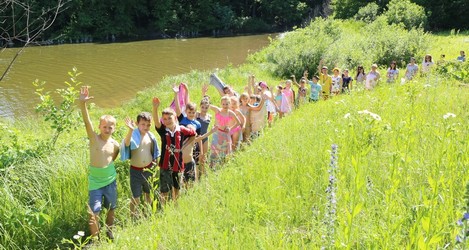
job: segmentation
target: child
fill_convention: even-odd
[[[319,75],[319,82],[322,88],[322,95],[325,101],[326,100],[327,100],[331,94],[332,80],[331,76],[328,75],[328,70],[327,66],[323,66],[323,60],[321,59],[318,67]]]
[[[406,69],[405,76],[406,80],[412,80],[413,78],[417,73],[419,68],[418,69],[418,65],[415,64],[416,61],[414,57],[411,57],[410,59],[410,63],[408,64]]]
[[[273,97],[271,92],[269,88],[265,82],[259,82],[258,86],[262,89],[261,91],[261,95],[269,97],[266,100],[265,104],[267,113],[267,120],[270,128],[276,113],[276,109],[274,104],[271,100]]]
[[[465,62],[466,60],[465,53],[466,52],[461,50],[460,52],[460,56],[457,57],[457,61],[461,62]]]
[[[342,89],[342,78],[340,75],[340,71],[338,68],[334,68],[333,71],[333,76],[331,77],[332,81],[332,87],[331,91],[333,95],[338,95],[341,93]]]
[[[350,70],[346,69],[343,71],[342,80],[342,93],[350,93],[350,92],[352,89],[352,84],[353,80],[351,76],[349,76],[349,71]]]
[[[366,79],[366,74],[362,65],[359,65],[357,68],[357,74],[355,78],[358,87],[359,86],[361,89],[364,85],[364,83]]]
[[[322,87],[319,83],[318,85],[319,77],[317,76],[313,76],[312,81],[309,82],[311,90],[310,94],[310,98],[309,101],[312,102],[316,102],[318,101],[321,94]]]
[[[201,125],[200,134],[206,134],[211,121],[211,115],[207,113],[210,106],[209,96],[205,96],[202,100],[200,104],[200,112],[196,113],[196,119]],[[199,144],[195,144],[194,152],[195,160],[196,164],[198,168],[199,177],[205,174],[205,156],[208,151],[208,138],[203,138],[202,143],[202,147],[199,147]]]
[[[378,83],[380,79],[380,74],[377,70],[377,64],[372,64],[371,69],[371,70],[367,75],[365,84],[365,88],[368,90],[372,90]]]
[[[422,68],[421,73],[424,74],[428,73],[429,72],[431,68],[434,64],[432,60],[432,56],[430,54],[426,54],[424,58],[422,64]]]
[[[108,211],[106,220],[107,236],[111,239],[113,239],[112,229],[114,220],[114,212],[117,205],[117,198],[116,171],[114,166],[114,162],[119,152],[119,143],[112,138],[112,134],[115,130],[116,124],[116,119],[109,115],[105,115],[100,118],[99,128],[100,134],[94,132],[87,108],[86,102],[93,98],[89,96],[89,91],[87,86],[81,88],[79,102],[82,115],[85,125],[90,147],[90,169],[88,177],[89,195],[89,204],[88,211],[90,216],[89,220],[90,232],[92,237],[98,237],[99,231],[99,214],[103,205]],[[104,204],[101,203],[104,197]]]
[[[289,112],[289,104],[287,98],[283,92],[283,88],[281,85],[277,85],[277,90],[275,98],[275,102],[277,110],[279,113],[279,117],[280,119],[283,118],[284,114],[288,112]]]
[[[285,110],[284,114],[286,114],[291,113],[294,107],[295,94],[293,90],[291,88],[292,82],[291,80],[287,80],[285,83],[285,87],[283,88],[282,92],[285,96],[289,107]]]
[[[140,202],[140,197],[144,192],[144,201],[150,206],[152,202],[150,191],[154,189],[152,186],[153,166],[156,160],[160,155],[158,144],[154,135],[150,131],[152,118],[150,113],[146,112],[142,112],[137,117],[137,128],[135,128],[135,124],[130,118],[126,118],[125,123],[129,129],[121,147],[121,160],[124,161],[130,159],[130,167],[129,171],[130,179],[130,186],[132,194],[130,205],[131,217],[136,218],[137,216],[136,209]]]
[[[259,110],[251,110],[250,120],[251,126],[251,132],[250,139],[252,140],[257,138],[265,125],[267,110],[265,104],[261,105],[262,101],[261,96],[259,95],[252,95],[250,101],[251,99],[251,105],[255,107],[259,107],[261,109]]]
[[[156,130],[160,136],[162,145],[161,148],[162,153],[159,161],[160,173],[160,188],[162,201],[162,205],[165,204],[169,196],[169,191],[172,190],[172,198],[175,202],[178,197],[180,186],[180,173],[184,173],[184,168],[182,156],[182,143],[186,138],[195,136],[196,134],[195,130],[193,129],[178,125],[176,119],[176,114],[173,109],[167,108],[162,111],[162,123],[160,120],[158,113],[160,102],[159,98],[154,97],[152,102],[153,104],[153,117]]]
[[[237,126],[233,128],[235,129],[230,130],[230,134],[232,139],[232,148],[233,152],[237,150],[239,146],[242,139],[242,135],[245,128],[246,120],[246,119],[242,112],[240,111],[239,106],[239,98],[232,95],[231,99],[231,103],[230,108],[236,115],[240,121],[240,124]],[[231,122],[234,123],[234,121]]]
[[[391,83],[389,84],[395,83],[399,76],[399,70],[397,68],[396,63],[397,65],[396,61],[392,61],[389,68],[388,67],[387,74],[387,83]]]
[[[221,101],[222,107],[220,108],[210,104],[210,108],[215,112],[215,124],[218,128],[212,137],[211,152],[211,167],[214,167],[214,163],[219,163],[223,161],[227,155],[231,154],[232,150],[232,141],[230,131],[241,123],[238,117],[234,112],[230,110],[231,98],[228,96],[222,96]]]
[[[256,106],[253,105],[249,103],[250,99],[249,100],[249,96],[247,93],[243,93],[240,98],[240,100],[241,104],[239,108],[241,112],[245,117],[246,122],[245,128],[243,132],[243,142],[248,142],[250,141],[251,129],[251,114],[254,110],[254,112],[259,111],[261,110],[263,105],[264,105],[264,99],[262,99],[260,103]]]
[[[297,104],[298,106],[306,103],[307,97],[307,89],[306,84],[308,73],[308,71],[304,71],[303,77],[300,79],[300,83],[299,84],[297,83],[295,75],[292,75],[293,83],[298,87],[298,91]]]

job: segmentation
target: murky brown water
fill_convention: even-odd
[[[39,101],[38,96],[34,94],[34,87],[31,83],[36,79],[47,81],[47,89],[64,88],[63,82],[69,78],[67,74],[75,65],[82,74],[79,78],[85,84],[93,86],[93,94],[96,104],[101,107],[114,107],[134,97],[136,92],[154,84],[161,80],[166,75],[173,75],[187,72],[193,69],[211,69],[224,67],[228,64],[238,65],[246,59],[247,54],[258,50],[269,43],[268,35],[257,35],[226,38],[204,38],[181,40],[173,39],[123,43],[103,44],[75,44],[27,48],[19,57],[6,78],[0,84],[0,117],[17,118],[34,112],[34,107]],[[2,72],[15,52],[15,49],[7,49],[0,54],[0,72]],[[111,92],[113,98],[106,98]]]

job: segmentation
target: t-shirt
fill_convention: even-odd
[[[342,87],[342,92],[348,92],[350,87],[349,87],[351,80],[352,82],[352,78],[351,76],[345,77],[345,75],[342,79],[343,82]]]
[[[387,81],[388,83],[392,83],[395,82],[396,78],[398,75],[399,71],[398,69],[394,69],[388,68],[387,73],[388,77]]]
[[[332,81],[332,91],[335,91],[336,92],[340,90],[340,84],[341,76],[333,76],[331,77]]]
[[[179,124],[185,126],[189,125],[193,125],[196,129],[196,133],[199,135],[203,135],[201,133],[201,123],[197,120],[191,120],[186,117],[186,116],[181,113],[178,117]]]
[[[321,73],[319,77],[319,84],[321,85],[324,95],[330,95],[331,88],[332,84],[332,78],[328,75],[327,74],[325,75]]]
[[[407,67],[406,78],[409,80],[411,80],[418,70],[418,66],[416,64],[412,65],[413,64],[408,64]]]
[[[159,162],[159,167],[165,170],[172,169],[173,172],[180,172],[184,171],[184,167],[182,155],[182,149],[181,151],[183,141],[188,137],[195,136],[196,132],[192,129],[177,125],[174,131],[171,131],[162,124],[160,128],[155,127],[156,131],[160,135],[162,144],[161,151],[162,151]]]
[[[458,61],[465,62],[465,58],[466,60],[465,56],[458,56],[457,59]]]
[[[319,100],[319,95],[322,89],[322,86],[320,84],[309,81],[309,83],[311,87],[310,98],[313,100]]]
[[[427,73],[433,65],[435,63],[431,62],[423,62],[422,65],[422,71],[423,73]]]

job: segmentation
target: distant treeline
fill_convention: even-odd
[[[354,0],[272,0],[268,1],[252,0],[129,0],[62,0],[65,1],[51,27],[45,30],[37,40],[42,41],[84,42],[175,37],[222,36],[243,33],[257,33],[289,30],[296,26],[303,26],[315,17],[332,15],[336,18],[343,19],[354,18],[361,8],[372,2],[377,3],[376,13],[385,11],[389,0]],[[23,39],[17,39],[17,34],[26,29],[29,19],[29,30],[41,29],[42,19],[53,19],[53,10],[59,0],[19,0],[17,1],[4,1],[0,9],[2,36],[2,40],[8,42],[8,37],[16,37],[10,40],[27,40],[27,32],[22,32]],[[413,2],[422,6],[428,19],[426,29],[467,29],[469,26],[467,17],[469,2],[465,0],[413,0]]]

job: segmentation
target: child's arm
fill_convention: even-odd
[[[175,99],[175,109],[177,117],[179,117],[181,114],[182,113],[179,101],[179,88],[178,86],[174,86],[172,89],[175,94],[174,101]]]
[[[260,111],[263,107],[266,99],[270,97],[265,94],[263,94],[261,100],[261,101],[258,106],[253,106],[250,104],[248,104],[251,110],[256,111]]]
[[[246,117],[238,110],[234,113],[237,114],[238,118],[240,118],[240,124],[242,129],[244,130],[246,125]]]
[[[218,107],[214,105],[210,104],[210,106],[209,106],[211,110],[212,110],[217,113],[221,111],[221,108]]]
[[[125,125],[129,128],[128,133],[127,133],[125,138],[124,141],[126,147],[130,146],[130,143],[133,131],[135,127],[135,123],[128,117],[126,117],[125,120]]]
[[[95,97],[89,96],[89,93],[88,86],[84,86],[82,87],[81,87],[79,100],[80,102],[80,107],[87,134],[88,138],[90,139],[94,138],[95,133],[93,129],[93,128],[89,114],[87,107],[86,102],[94,98]]]
[[[181,83],[182,86],[184,86],[186,93],[185,98],[185,102],[183,103],[187,103],[186,104],[190,102],[189,90],[187,84],[185,83]]]
[[[218,126],[213,126],[213,128],[208,132],[200,136],[198,136],[195,140],[196,143],[201,141],[209,136],[215,132],[218,128]]]
[[[252,84],[253,86],[254,75],[249,75],[248,78],[248,82],[246,87],[247,93],[248,91],[249,96],[251,96],[253,92],[251,88]]]
[[[153,108],[152,109],[152,114],[155,125],[155,127],[159,129],[161,126],[161,124],[160,119],[158,114],[158,110],[160,103],[160,99],[156,97],[154,97],[152,101]]]
[[[205,83],[202,87],[202,98],[203,98],[207,96],[208,96],[207,93],[208,89],[208,85],[206,84]]]
[[[296,76],[295,75],[291,75],[292,80],[293,84],[299,88],[301,86],[297,83],[296,79]]]
[[[229,115],[233,118],[234,118],[236,122],[233,126],[228,128],[229,130],[230,131],[235,128],[239,125],[241,125],[241,122],[237,115],[231,110],[227,110],[229,111]]]

